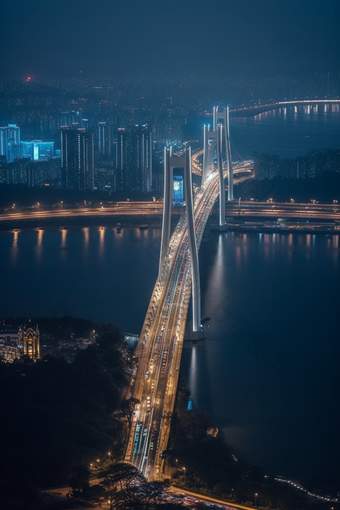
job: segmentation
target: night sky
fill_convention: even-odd
[[[0,77],[48,76],[56,77],[93,76],[119,76],[127,74],[172,75],[188,73],[201,74],[221,74],[253,76],[296,75],[340,71],[340,32],[339,28],[340,4],[338,0],[135,0],[1,0]]]

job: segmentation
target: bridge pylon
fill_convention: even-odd
[[[164,151],[164,187],[163,210],[162,224],[161,243],[160,251],[159,268],[159,277],[161,276],[161,272],[164,261],[166,256],[170,241],[171,233],[171,212],[172,206],[173,184],[173,168],[170,164],[170,157],[172,157],[172,147],[170,147],[170,152],[165,146]]]
[[[186,149],[181,155],[177,156],[173,155],[171,146],[170,150],[164,149],[164,190],[163,215],[161,245],[159,272],[159,277],[161,277],[162,267],[166,258],[170,241],[171,233],[171,210],[173,190],[173,168],[183,168],[184,172],[184,190],[186,206],[189,246],[189,250],[191,258],[192,299],[193,307],[193,331],[198,332],[202,330],[201,323],[200,279],[198,253],[194,216],[194,207],[191,164],[191,148]]]
[[[229,106],[228,106],[221,111],[220,112],[218,107],[213,107],[213,129],[217,130],[219,125],[222,125],[221,141],[220,146],[221,154],[224,147],[225,151],[225,160],[227,165],[228,175],[228,201],[233,200],[233,175],[231,155],[230,127],[229,116]]]
[[[230,126],[229,123],[229,107],[224,108],[221,112],[218,107],[213,107],[213,128],[211,131],[209,125],[204,125],[203,133],[204,137],[203,144],[203,157],[202,184],[204,184],[210,173],[213,171],[215,154],[216,154],[220,185],[219,204],[219,226],[222,231],[225,226],[225,190],[223,161],[226,162],[228,174],[228,201],[233,201],[233,173],[231,155]]]

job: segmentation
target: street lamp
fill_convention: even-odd
[[[257,499],[258,493],[255,493],[255,508],[257,505]]]
[[[63,209],[63,201],[60,201],[60,208]]]
[[[37,202],[37,209],[40,210],[40,204],[41,203]]]

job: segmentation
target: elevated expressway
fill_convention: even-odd
[[[191,290],[191,261],[189,253],[189,244],[186,211],[181,216],[171,238],[166,256],[152,294],[135,355],[138,359],[138,365],[132,379],[128,397],[138,399],[125,454],[125,460],[133,463],[151,480],[162,480],[164,476],[162,454],[167,448],[169,438],[172,413],[174,408],[186,322]],[[214,171],[207,178],[205,184],[194,190],[194,210],[197,245],[200,246],[205,226],[219,193],[219,181],[218,172]],[[233,174],[244,174],[234,180],[236,184],[253,177],[252,166],[239,164],[233,167]],[[193,167],[199,168],[196,155],[193,155]]]

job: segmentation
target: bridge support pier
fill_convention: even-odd
[[[229,105],[226,109],[226,137],[227,141],[226,146],[227,159],[228,169],[228,201],[232,201],[234,199],[233,190],[233,172],[231,156],[231,150],[230,133],[229,112]]]
[[[164,187],[163,210],[162,224],[161,245],[160,249],[159,272],[158,276],[161,276],[162,267],[164,262],[169,245],[171,233],[171,215],[172,201],[173,179],[173,169],[170,164],[170,158],[172,155],[172,146],[169,151],[164,147]]]
[[[223,143],[225,148],[225,157],[227,166],[228,174],[228,201],[233,200],[233,173],[231,155],[230,127],[229,114],[229,105],[221,113],[218,109],[218,107],[213,107],[213,128],[215,131],[218,130],[219,121],[223,121],[221,134],[220,137],[220,145],[221,159],[222,157]],[[224,141],[222,133],[224,127]]]
[[[199,332],[202,330],[201,321],[201,302],[199,266],[194,215],[194,207],[192,183],[191,160],[191,147],[185,151],[184,178],[184,187],[187,215],[188,229],[189,247],[191,258],[192,295],[193,313],[193,332]]]
[[[191,163],[191,148],[186,149],[182,156],[173,156],[171,147],[169,152],[165,147],[164,152],[164,187],[163,214],[160,257],[159,268],[159,277],[161,277],[162,269],[168,251],[171,234],[171,212],[173,189],[173,168],[183,168],[184,172],[184,189],[186,206],[189,248],[191,260],[192,295],[193,311],[193,332],[202,332],[201,321],[201,307],[200,280],[198,254],[194,216],[194,208]]]

